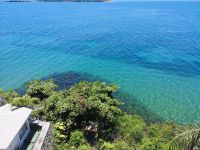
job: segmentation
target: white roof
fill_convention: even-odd
[[[5,105],[1,107],[0,108],[0,149],[6,149],[10,144],[21,128],[27,119],[30,115],[32,111],[31,109],[24,107],[17,108],[12,106],[8,104]]]

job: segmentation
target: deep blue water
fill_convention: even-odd
[[[115,95],[123,100],[125,104],[124,108],[133,113],[137,113],[144,116],[147,120],[153,120],[158,119],[168,121],[174,121],[178,123],[200,123],[200,2],[117,2],[115,3],[0,3],[0,86],[6,90],[11,88],[18,89],[26,82],[33,79],[41,79],[53,77],[57,83],[60,83],[62,88],[83,80],[87,80],[91,81],[98,80],[120,84],[120,92]]]

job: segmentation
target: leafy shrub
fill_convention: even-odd
[[[32,107],[38,105],[40,102],[41,101],[37,98],[32,98],[29,96],[22,96],[24,97],[19,97],[13,98],[13,100],[11,102],[12,105],[15,106],[21,107],[22,106],[28,106]]]
[[[172,123],[167,123],[169,124],[163,124],[161,127],[161,132],[162,130],[161,137],[163,142],[169,142],[174,136],[177,129],[177,126],[176,125]]]
[[[156,138],[150,138],[152,139],[145,138],[147,139],[144,139],[141,146],[140,145],[140,150],[163,150],[162,144],[161,144],[160,140]]]
[[[5,91],[2,89],[0,89],[0,97],[1,95],[4,99],[5,98],[6,101],[10,103],[11,101],[12,103],[13,98],[20,97],[20,95],[13,90]]]
[[[147,132],[148,130],[148,134],[150,138],[156,138],[154,137],[161,139],[161,141],[165,142],[169,142],[171,140],[174,135],[175,129],[176,131],[176,126],[173,124],[153,124],[149,126]]]
[[[64,122],[69,130],[82,129],[86,128],[91,129],[91,132],[96,132],[99,136],[107,130],[111,131],[111,127],[115,127],[118,119],[121,116],[122,112],[118,107],[120,103],[115,99],[111,95],[112,91],[115,91],[117,87],[113,85],[106,85],[105,83],[97,82],[82,82],[72,87],[68,90],[56,92],[49,97],[44,103],[43,108],[43,112],[45,119],[54,122]],[[89,126],[93,123],[93,128]]]
[[[81,144],[82,146],[85,142],[84,136],[83,132],[77,130],[77,131],[72,132],[70,138],[69,145],[71,146],[75,146],[77,149]]]
[[[129,146],[125,141],[117,141],[113,143],[108,142],[104,142],[102,146],[101,145],[100,150],[134,150],[134,148]]]
[[[122,134],[123,138],[127,140],[131,143],[140,143],[142,141],[144,134],[144,130],[146,126],[142,118],[138,116],[134,115],[135,116],[131,115],[128,115],[126,114],[122,116],[119,120],[119,126],[118,128],[120,133]]]
[[[92,150],[92,147],[88,144],[83,144],[85,145],[80,145],[78,148],[78,150]]]
[[[54,91],[57,87],[58,86],[54,84],[52,80],[40,81],[41,80],[37,80],[29,82],[26,85],[26,94],[30,95],[32,97],[36,97],[42,100],[49,97]]]
[[[100,150],[115,150],[115,145],[109,142],[104,142],[102,146],[101,145]]]
[[[60,144],[56,143],[57,144],[53,145],[53,149],[56,150],[71,150],[69,144],[65,143],[58,143]]]
[[[136,150],[134,148],[130,146],[124,141],[118,141],[114,143],[115,150]]]
[[[65,141],[67,137],[66,126],[63,122],[58,122],[54,124],[53,128],[53,132],[54,142],[59,144]]]

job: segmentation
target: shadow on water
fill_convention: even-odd
[[[199,76],[200,76],[200,61],[196,60],[192,60],[190,61],[183,58],[174,57],[169,61],[164,60],[166,59],[161,59],[155,62],[150,59],[147,59],[152,56],[144,57],[143,54],[148,54],[150,50],[145,50],[145,46],[142,50],[141,45],[137,50],[127,47],[121,47],[120,45],[116,45],[119,47],[110,47],[104,48],[104,46],[102,50],[101,46],[98,51],[96,49],[95,51],[87,45],[83,45],[86,47],[80,49],[80,47],[79,43],[73,47],[71,47],[65,51],[63,52],[76,55],[80,55],[88,57],[106,60],[113,60],[121,63],[125,63],[129,65],[132,64],[143,67],[148,69],[152,69],[162,71],[168,74],[171,74],[184,77]],[[150,47],[152,50],[157,48],[156,46],[152,46]],[[155,53],[154,56],[158,57]],[[113,49],[115,50],[113,53]]]
[[[127,112],[132,114],[136,114],[142,116],[147,123],[154,122],[160,122],[164,121],[161,117],[153,112],[148,110],[135,98],[126,93],[119,91],[114,94],[114,98],[115,97],[120,100],[124,103],[121,108]],[[46,77],[42,78],[42,80],[46,80],[51,79],[58,85],[58,90],[60,90],[67,89],[76,84],[82,81],[91,81],[89,82],[96,81],[104,81],[108,83],[110,83],[109,82],[97,76],[94,76],[90,74],[77,72],[69,71],[71,72],[62,73],[58,73],[50,75]],[[22,86],[22,88],[15,90],[21,94],[24,94],[25,92],[25,86]]]
[[[126,59],[125,63],[129,64],[132,63],[139,65],[146,68],[158,70],[162,71],[169,74],[172,74],[184,77],[199,76],[200,74],[200,62],[194,61],[192,63],[178,58],[174,59],[170,62],[169,61],[165,61],[153,62],[141,57],[137,56],[136,55],[134,59]]]
[[[157,46],[153,46],[149,45],[143,46],[142,45],[138,46],[138,50],[135,50],[135,45],[134,48],[130,47],[122,47],[121,45],[117,45],[116,47],[107,46],[109,47],[100,47],[96,50],[92,49],[89,44],[81,44],[84,43],[88,43],[84,41],[80,41],[70,46],[72,47],[67,47],[64,42],[63,45],[59,45],[63,47],[65,53],[67,53],[75,55],[80,55],[88,57],[106,60],[113,60],[122,63],[128,64],[128,65],[132,64],[143,67],[148,69],[152,69],[161,71],[170,74],[185,77],[200,76],[200,61],[198,60],[187,60],[183,58],[181,58],[175,57],[170,60],[172,61],[166,61],[165,59],[161,59],[155,62],[150,59],[147,59],[152,56],[150,56],[146,57],[142,55],[147,54],[148,54],[150,50],[146,50],[144,49],[148,47],[151,48],[153,53],[153,50],[157,49]],[[191,52],[184,55],[194,55],[196,58],[199,54],[195,50],[194,54]],[[28,45],[20,44],[22,45],[17,45],[19,46],[34,47],[34,45]],[[98,44],[100,39],[93,39],[94,42],[95,40]],[[55,51],[55,47],[51,48],[47,48],[50,50]],[[184,49],[185,51],[188,49]],[[157,56],[156,54],[153,55]]]

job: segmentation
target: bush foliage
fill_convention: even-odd
[[[42,100],[49,97],[55,90],[57,87],[56,83],[55,85],[54,82],[52,80],[48,80],[44,81],[35,80],[35,81],[28,82],[26,85],[26,94],[32,97],[34,97],[38,98]]]

